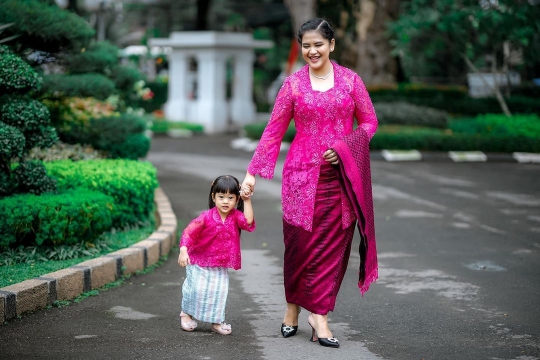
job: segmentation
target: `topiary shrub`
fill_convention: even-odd
[[[378,120],[381,125],[386,124],[411,125],[439,128],[446,128],[448,123],[448,115],[446,112],[427,107],[419,106],[402,102],[393,102],[391,103],[374,103],[374,106]]]
[[[41,79],[35,71],[21,58],[13,53],[4,45],[0,45],[0,95],[11,93],[25,93],[34,90],[39,90],[41,83]]]
[[[52,99],[66,97],[94,97],[101,100],[105,99],[116,92],[115,83],[104,75],[96,73],[89,73],[87,74],[75,74],[71,75],[65,74],[56,74],[44,76],[43,87],[42,92],[44,97]]]
[[[54,192],[56,188],[56,180],[47,176],[47,172],[42,162],[36,161],[27,161],[19,164],[13,171],[12,176],[15,186],[14,193],[29,193],[37,195],[46,192]]]
[[[2,37],[9,37],[13,35],[20,35],[16,39],[17,43],[22,45],[24,49],[28,48],[36,50],[41,50],[50,53],[55,53],[63,49],[79,49],[86,46],[89,41],[94,37],[95,32],[92,28],[84,19],[69,11],[62,10],[56,4],[51,5],[39,0],[0,0],[0,24],[14,23],[14,25],[4,30]]]
[[[73,54],[66,58],[67,65],[71,73],[75,74],[86,73],[106,73],[111,71],[118,63],[118,53],[119,49],[111,43],[104,41],[93,43],[88,49],[79,53]]]
[[[13,96],[2,96],[0,106],[0,170],[3,174],[0,196],[8,196],[15,192],[30,192],[36,194],[54,190],[56,184],[47,176],[43,166],[38,163],[23,163],[12,172],[12,162],[17,158],[21,158],[33,147],[49,147],[57,141],[56,131],[49,125],[49,113],[46,107],[34,99]],[[33,69],[24,64],[22,60],[9,51],[6,47],[2,47],[0,55],[0,62],[4,64],[9,71],[0,70],[0,82],[2,90],[11,94],[19,94],[24,91],[30,91],[39,89],[41,80]]]

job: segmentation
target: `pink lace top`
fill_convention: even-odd
[[[316,189],[324,152],[333,146],[335,142],[353,131],[353,119],[357,119],[359,127],[363,128],[371,139],[377,128],[377,118],[369,95],[360,77],[353,71],[332,62],[334,70],[334,87],[324,92],[313,90],[311,86],[308,65],[286,78],[277,96],[271,116],[247,170],[251,174],[272,179],[279,152],[281,141],[293,117],[297,133],[287,154],[283,170],[282,183],[282,205],[284,219],[291,224],[302,227],[308,231],[312,230],[313,215]],[[343,220],[342,226],[346,228],[356,219],[352,208],[342,192]]]
[[[215,207],[205,211],[195,219],[190,222],[183,232],[180,241],[179,247],[186,246],[191,263],[203,267],[227,267],[237,270],[241,268],[240,235],[239,228],[250,232],[254,231],[256,226],[254,220],[250,226],[241,210],[234,209],[223,222],[217,209]]]

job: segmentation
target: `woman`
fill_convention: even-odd
[[[339,342],[333,337],[328,325],[327,314],[334,309],[337,294],[347,267],[356,220],[360,218],[359,225],[362,242],[359,286],[363,294],[377,277],[377,267],[371,196],[371,181],[369,171],[369,141],[376,131],[377,121],[371,100],[360,77],[352,71],[330,61],[329,56],[335,47],[334,33],[329,23],[323,19],[313,19],[303,24],[297,34],[306,65],[286,79],[277,96],[271,116],[248,168],[243,184],[254,191],[256,175],[272,179],[282,139],[293,117],[297,132],[287,155],[283,169],[282,184],[283,229],[285,246],[284,263],[284,281],[287,306],[281,330],[283,337],[293,336],[297,333],[300,307],[310,311],[308,321],[313,330],[311,340],[329,347],[339,347]],[[353,131],[354,117],[358,120],[358,128]]]

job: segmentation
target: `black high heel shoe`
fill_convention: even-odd
[[[339,341],[335,338],[331,337],[332,338],[322,338],[318,337],[317,333],[314,327],[308,322],[308,323],[312,329],[312,334],[309,340],[312,342],[316,342],[318,341],[321,346],[336,348],[340,347]]]
[[[298,326],[293,326],[285,325],[283,322],[281,325],[281,333],[284,338],[290,337],[296,335],[298,328]]]

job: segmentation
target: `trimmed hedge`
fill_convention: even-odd
[[[50,114],[48,108],[39,101],[28,98],[8,98],[5,103],[0,104],[0,121],[12,126],[14,126],[25,131],[30,130],[37,130],[44,125],[48,125],[50,121]]]
[[[373,150],[393,149],[398,150],[450,151],[472,151],[497,152],[509,153],[514,152],[531,152],[536,153],[540,152],[540,141],[528,137],[510,136],[493,136],[461,134],[432,134],[410,133],[401,134],[377,133],[372,139],[369,147]]]
[[[379,124],[389,124],[414,125],[438,128],[446,128],[448,124],[448,115],[446,112],[426,107],[419,106],[402,102],[395,102],[391,103],[374,103],[374,106]]]
[[[64,191],[75,190],[81,188],[97,191],[112,197],[115,205],[112,214],[114,227],[121,228],[129,225],[152,221],[154,190],[158,187],[157,172],[152,163],[128,160],[108,160],[92,160],[75,162],[68,160],[56,161],[45,163],[49,175],[57,179],[58,191]]]
[[[101,41],[93,44],[85,51],[71,55],[66,59],[68,67],[71,73],[75,74],[84,73],[104,73],[110,71],[118,62],[118,47],[106,41]]]
[[[473,119],[461,119],[453,120],[450,124],[450,128],[454,133],[473,134],[483,134],[499,136],[506,136],[527,137],[537,139],[540,143],[540,116],[536,115],[515,115],[509,118],[504,115],[494,114],[486,114],[488,115],[479,116]]]
[[[15,247],[21,245],[43,245],[74,244],[82,241],[93,242],[103,233],[111,228],[112,222],[112,213],[114,209],[114,201],[112,197],[101,193],[84,189],[78,189],[59,194],[48,194],[39,196],[26,194],[8,197],[0,200],[0,248]]]

